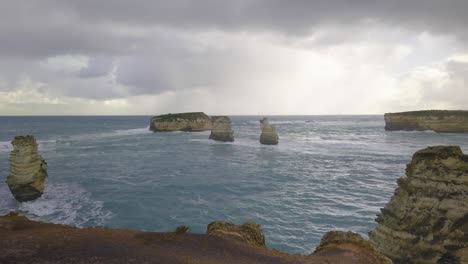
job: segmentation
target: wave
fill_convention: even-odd
[[[59,139],[60,142],[65,141],[72,141],[93,140],[115,137],[124,136],[129,136],[138,135],[149,134],[153,133],[153,132],[149,130],[149,126],[142,128],[126,129],[114,130],[110,132],[83,134],[73,135],[69,137]]]
[[[293,124],[304,124],[309,122],[311,121],[301,120],[291,120],[287,121],[285,120],[271,121],[270,119],[269,123],[273,125]],[[259,121],[249,121],[249,124],[254,124],[259,125]]]
[[[103,209],[103,202],[91,199],[91,194],[76,184],[47,184],[43,196],[34,201],[19,203],[18,210],[30,218],[30,219],[81,227],[86,226],[102,226],[112,218],[112,212]]]
[[[54,146],[57,142],[56,140],[37,140],[38,148],[39,151],[44,150],[48,150],[50,146]],[[13,149],[13,145],[12,147],[11,141],[0,141],[0,152],[11,152]]]

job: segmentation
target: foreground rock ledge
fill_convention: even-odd
[[[208,115],[202,112],[192,112],[188,113],[182,113],[161,115],[151,118],[150,123],[150,130],[154,132],[159,132],[182,131],[194,132],[201,131],[206,131],[211,129],[211,121]]]
[[[396,263],[445,263],[454,264],[468,263],[468,156],[464,155],[458,146],[437,146],[427,148],[416,152],[406,170],[406,177],[398,179],[398,187],[389,203],[381,210],[382,214],[375,220],[379,223],[375,231],[370,233],[370,241],[378,250],[392,259]]]
[[[146,232],[122,229],[90,228],[81,229],[62,225],[43,223],[29,220],[25,217],[13,213],[5,216],[0,216],[0,263],[45,263],[49,264],[66,263],[136,263],[213,264],[264,264],[268,263],[307,264],[338,263],[342,264],[363,263],[388,264],[377,256],[371,247],[363,247],[361,243],[333,241],[338,245],[326,244],[326,250],[308,256],[292,255],[269,249],[264,246],[254,245],[238,238],[246,234],[257,234],[250,231],[259,230],[256,225],[251,226],[246,233],[228,224],[229,234],[218,232],[210,235],[189,233],[183,234]],[[234,234],[239,231],[239,235]]]
[[[47,176],[46,163],[42,157],[37,153],[38,147],[34,136],[29,135],[25,136],[16,136],[12,142],[13,148],[10,155],[10,173],[6,181],[10,190],[17,201],[22,202],[34,200],[40,197],[44,191],[44,182]]]
[[[431,110],[430,110],[428,111],[418,111],[394,113],[388,113],[384,115],[385,122],[386,124],[385,129],[390,131],[401,130],[411,131],[414,130],[419,131],[430,130],[441,133],[468,133],[468,111]]]

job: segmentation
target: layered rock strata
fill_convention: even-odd
[[[209,137],[209,139],[213,139],[213,140],[225,142],[233,142],[234,140],[233,132],[231,126],[231,121],[229,117],[225,116],[212,116],[211,121],[211,133]]]
[[[393,259],[395,263],[446,263],[455,264],[468,263],[468,156],[464,155],[459,147],[453,146],[438,146],[424,149],[416,152],[406,170],[406,177],[398,179],[398,187],[390,201],[381,211],[376,220],[378,224],[377,228],[370,233],[370,241],[380,252]]]
[[[193,132],[202,131],[206,131],[211,129],[211,121],[208,115],[202,112],[193,112],[191,113],[182,113],[161,115],[151,118],[150,123],[150,130],[156,132],[184,131]]]
[[[390,131],[399,130],[415,130],[419,131],[430,130],[441,133],[468,133],[468,111],[455,111],[433,110],[429,111],[419,111],[395,113],[388,113],[384,115],[385,122],[386,124],[385,129]]]
[[[268,118],[264,118],[260,120],[261,133],[260,140],[261,145],[262,144],[269,145],[277,145],[279,142],[279,138],[274,127],[269,124],[269,122]]]
[[[34,137],[30,135],[26,136],[16,136],[12,142],[13,148],[10,155],[10,173],[6,181],[10,190],[17,201],[22,202],[34,200],[40,197],[44,191],[44,182],[47,176],[47,168],[46,163],[42,157],[37,153],[38,146]]]
[[[212,235],[230,236],[238,238],[252,245],[265,246],[265,238],[262,227],[258,224],[254,222],[246,222],[241,225],[236,225],[230,222],[220,221],[216,221],[211,223],[207,227],[207,234]]]

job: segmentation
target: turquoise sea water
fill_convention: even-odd
[[[432,145],[459,145],[468,153],[468,134],[439,134],[431,132],[385,132],[383,116],[270,116],[270,122],[277,127],[281,143],[276,146],[259,145],[259,117],[232,117],[236,141],[232,143],[221,143],[208,140],[209,132],[193,132],[153,133],[148,130],[149,116],[105,117],[0,117],[0,215],[16,209],[33,219],[82,227],[97,226],[128,228],[152,231],[170,231],[183,224],[189,226],[192,232],[205,232],[207,223],[216,220],[225,220],[237,223],[252,220],[263,225],[268,246],[292,253],[308,253],[312,251],[324,233],[332,229],[351,230],[365,235],[375,227],[374,217],[393,194],[397,178],[403,176],[405,167],[416,150]],[[38,140],[40,153],[47,161],[49,174],[44,195],[39,200],[20,204],[13,199],[5,182],[8,172],[8,155],[12,148],[10,142],[14,135],[34,134]]]

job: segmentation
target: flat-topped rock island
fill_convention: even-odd
[[[431,130],[440,133],[468,133],[468,111],[454,110],[428,110],[426,111],[417,111],[393,113],[386,113],[384,117],[386,125],[385,129],[389,131],[395,131],[399,130],[410,131],[420,131]]]
[[[182,131],[194,132],[201,131],[206,131],[211,129],[211,121],[209,116],[202,112],[189,112],[185,113],[167,114],[155,116],[150,120],[150,130],[154,132],[159,132]]]

